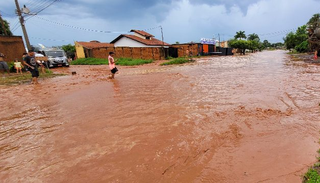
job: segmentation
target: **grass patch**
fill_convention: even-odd
[[[153,62],[153,60],[136,59],[126,58],[118,58],[120,59],[116,59],[116,65],[126,66],[130,66],[139,65],[148,64]]]
[[[82,58],[75,60],[71,62],[71,65],[108,65],[108,61],[107,59],[93,58]]]
[[[313,165],[313,167],[309,168],[308,172],[303,176],[303,183],[320,183],[320,159],[318,156],[318,162]],[[320,156],[320,149],[317,151]]]
[[[182,64],[192,62],[193,62],[195,61],[190,58],[179,57],[181,58],[176,58],[172,59],[167,62],[165,62],[159,65],[171,65]]]
[[[303,179],[303,183],[320,183],[319,168],[320,167],[312,167],[314,168],[310,168],[306,174],[305,174]]]
[[[303,52],[299,52],[295,50],[291,50],[293,51],[290,51],[286,54],[293,55],[304,55],[308,53]]]
[[[11,76],[8,76],[6,73],[5,77],[0,76],[0,85],[8,85],[21,84],[25,83],[30,82],[32,78],[30,73],[29,72],[25,72],[22,74],[11,74]],[[48,70],[47,70],[45,74],[40,73],[40,74],[39,78],[51,78],[59,76],[63,76],[65,74],[54,74],[52,71]]]

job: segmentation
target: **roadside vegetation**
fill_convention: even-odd
[[[304,175],[303,179],[303,183],[320,183],[320,175],[319,177],[320,169],[320,164],[318,163],[308,170],[308,172]]]
[[[71,65],[106,65],[108,64],[108,60],[107,59],[93,58],[81,58],[76,60],[75,60],[71,62]]]
[[[71,62],[71,65],[108,65],[108,59],[92,58],[82,58]],[[126,66],[130,66],[139,65],[148,64],[153,62],[153,60],[136,59],[126,58],[119,58],[115,60],[116,65]]]
[[[168,60],[170,61],[165,62],[159,65],[162,65],[160,66],[167,65],[171,65],[182,64],[192,62],[193,62],[195,61],[191,58],[179,57],[181,58],[172,58]]]
[[[0,80],[0,85],[9,85],[22,84],[30,82],[32,78],[30,73],[29,72],[25,72],[22,74],[11,73],[11,74],[9,77],[6,73],[5,76],[6,77],[1,77]],[[41,72],[39,78],[51,78],[59,76],[63,76],[65,74],[56,74],[49,70],[47,70],[46,73],[42,74]]]
[[[295,32],[291,32],[287,34],[284,38],[285,47],[293,53],[303,53],[313,51],[309,46],[308,39],[309,36],[308,35],[309,29],[315,28],[315,27],[318,23],[320,16],[320,14],[314,14],[306,24],[299,27],[298,28]]]
[[[116,65],[126,66],[130,66],[139,65],[148,64],[153,62],[153,60],[136,59],[126,58],[118,58],[120,59],[116,59]]]
[[[246,51],[246,50],[250,50],[252,53],[257,51],[268,50],[273,50],[278,49],[283,47],[283,43],[275,43],[271,44],[268,40],[264,40],[262,43],[260,40],[260,38],[258,34],[253,33],[246,36],[245,31],[238,31],[240,32],[236,32],[236,34],[233,39],[229,40],[229,46],[236,49],[239,49],[241,54],[245,55]]]

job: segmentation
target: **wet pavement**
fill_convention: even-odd
[[[285,51],[267,51],[241,57],[206,57],[198,59],[195,63],[178,66],[158,66],[154,64],[136,67],[119,67],[120,72],[113,81],[106,80],[107,66],[72,66],[66,69],[55,69],[55,71],[70,73],[75,70],[78,74],[74,76],[69,75],[51,79],[41,80],[41,85],[34,87],[30,85],[10,86],[0,86],[1,97],[0,124],[0,182],[162,182],[301,182],[301,177],[316,160],[319,136],[320,118],[320,65],[290,60]]]

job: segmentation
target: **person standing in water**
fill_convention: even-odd
[[[28,53],[28,56],[24,57],[23,65],[26,65],[28,68],[28,72],[29,70],[32,75],[32,84],[38,84],[39,71],[38,70],[37,63],[35,58],[35,54],[31,49]]]
[[[111,72],[110,77],[109,75],[109,79],[114,79],[114,76],[115,74],[118,70],[115,65],[115,62],[113,56],[114,58],[114,52],[109,52],[108,60],[109,64],[109,68]]]

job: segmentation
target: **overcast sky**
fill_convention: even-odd
[[[156,36],[156,38],[161,39],[161,31],[159,26],[163,26],[164,41],[168,43],[173,43],[178,42],[183,43],[192,41],[199,42],[201,38],[213,38],[227,40],[234,36],[236,32],[242,30],[247,34],[256,33],[259,35],[261,40],[267,40],[270,42],[279,42],[290,31],[294,30],[299,26],[303,25],[311,18],[313,14],[320,12],[320,0],[59,0],[37,15],[32,17],[27,17],[26,26],[30,39],[31,44],[35,45],[41,43],[47,46],[55,46],[68,44],[77,41],[84,41],[97,40],[101,42],[110,42],[117,37],[120,33],[126,34],[132,29],[144,30]],[[9,21],[14,34],[17,35],[22,35],[21,27],[18,26],[18,19],[14,12],[15,8],[14,0],[0,0],[0,11],[4,18]],[[25,4],[32,12],[36,12],[55,0],[19,0],[21,8]]]

